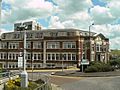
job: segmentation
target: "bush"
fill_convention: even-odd
[[[110,65],[116,69],[120,69],[120,60],[118,59],[116,60],[111,60],[109,63]]]
[[[89,67],[85,69],[86,74],[87,73],[92,72],[97,72],[98,70],[98,68],[94,66],[89,66]]]
[[[85,72],[104,72],[113,71],[115,69],[111,68],[113,67],[109,65],[111,64],[107,64],[100,62],[92,62],[91,61],[90,66],[88,66],[85,70]]]

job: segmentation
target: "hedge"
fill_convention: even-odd
[[[113,71],[114,69],[110,64],[106,64],[101,62],[92,62],[91,61],[90,66],[88,66],[85,70],[86,73],[93,72],[104,72]]]

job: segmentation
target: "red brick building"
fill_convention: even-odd
[[[80,65],[81,60],[84,59],[91,61],[101,61],[107,63],[109,60],[109,39],[107,38],[102,34],[97,34],[93,32],[90,32],[90,33],[86,31],[75,29],[42,29],[37,25],[39,24],[33,24],[31,21],[31,23],[28,30],[26,30],[27,40],[26,49],[27,53],[26,56],[27,64],[27,68],[30,68],[32,65],[37,69],[44,67],[61,67],[62,64],[62,62],[64,67],[75,66]],[[9,68],[11,69],[16,68],[17,70],[18,66],[18,57],[20,54],[20,52],[23,52],[23,38],[24,31],[20,31],[18,26],[16,26],[17,24],[14,26],[15,28],[14,32],[3,33],[1,36],[0,47],[0,61],[3,65],[3,68]]]

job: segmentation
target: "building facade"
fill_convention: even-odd
[[[31,68],[32,66],[37,69],[44,68],[42,67],[55,68],[60,67],[63,65],[64,67],[75,66],[79,66],[81,61],[84,59],[88,60],[89,61],[101,61],[107,63],[109,60],[109,39],[107,38],[102,34],[97,34],[93,32],[89,32],[81,30],[75,29],[43,29],[39,28],[38,30],[32,30],[32,27],[31,30],[26,30],[26,37],[27,41],[26,46],[26,51],[27,68]],[[17,31],[15,28],[14,32],[3,33],[1,36],[0,47],[0,63],[2,63],[2,67],[4,68],[11,69],[18,69],[18,58],[23,51],[24,37],[24,30],[17,29]]]

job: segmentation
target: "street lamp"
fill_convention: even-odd
[[[24,30],[24,46],[23,50],[24,48],[23,55],[23,70],[21,74],[21,87],[25,87],[23,88],[28,87],[28,75],[26,69],[26,31],[27,27],[25,25],[21,24],[20,29],[23,30]]]
[[[89,61],[91,61],[91,32],[90,29],[91,31],[91,26],[95,24],[93,22],[90,26],[89,24]]]

